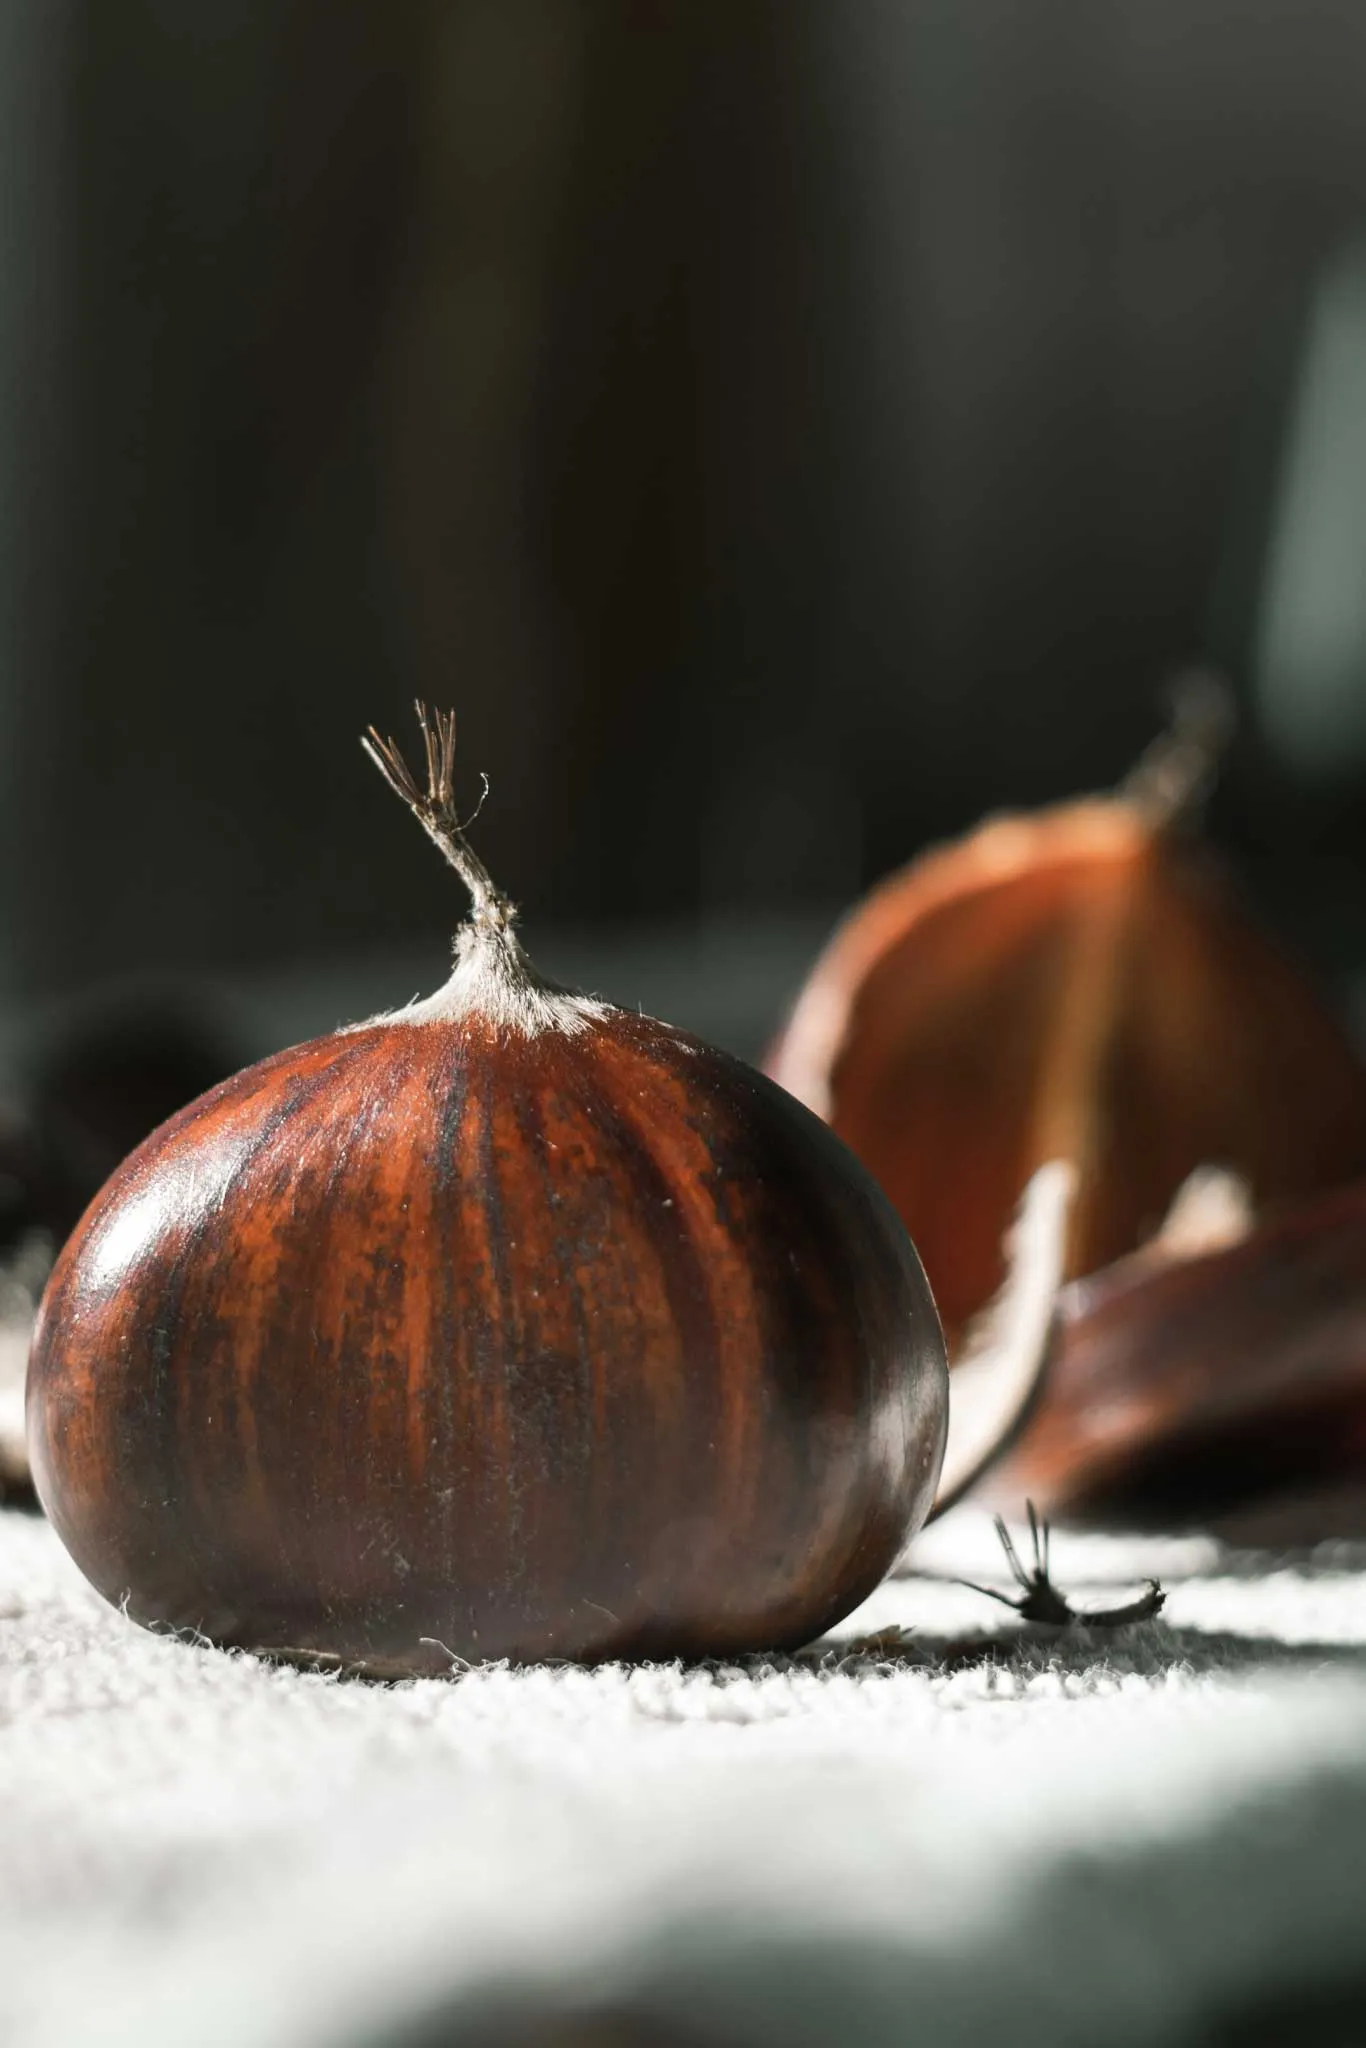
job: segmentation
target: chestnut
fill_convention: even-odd
[[[473,901],[449,981],[434,997],[248,1066],[169,1119],[113,1174],[62,1251],[40,1306],[29,1375],[28,1422],[35,1487],[60,1536],[94,1585],[141,1623],[200,1631],[216,1642],[388,1676],[446,1672],[456,1659],[692,1657],[794,1647],[821,1633],[872,1590],[929,1510],[944,1449],[948,1384],[940,1323],[917,1255],[892,1207],[841,1141],[779,1086],[671,1026],[556,987],[536,973],[516,937],[513,912],[471,850],[452,798],[453,720],[420,710],[428,777],[420,789],[393,744],[371,734],[370,752],[467,884]]]
[[[1080,1278],[1135,1250],[1151,1235],[1186,1176],[1211,1161],[1240,1173],[1259,1207],[1304,1198],[1366,1172],[1366,1072],[1350,1033],[1294,959],[1248,917],[1189,829],[1229,713],[1218,690],[1191,683],[1179,699],[1175,724],[1116,793],[986,822],[956,844],[923,853],[852,910],[814,965],[766,1069],[832,1125],[884,1187],[922,1253],[952,1348],[1002,1281],[1002,1230],[1031,1172],[1052,1157],[1073,1160],[1079,1177],[1066,1254],[1067,1277]]]

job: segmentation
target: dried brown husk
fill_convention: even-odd
[[[1091,1526],[1220,1529],[1248,1540],[1312,1540],[1366,1531],[1366,1181],[1318,1197],[1259,1225],[1235,1242],[1187,1258],[1139,1254],[1062,1291],[1045,1391],[1012,1452],[990,1473],[981,1495],[1008,1513],[1029,1499],[1052,1518]]]

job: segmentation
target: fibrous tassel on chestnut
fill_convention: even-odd
[[[114,1174],[64,1249],[42,1300],[30,1367],[27,1413],[35,1483],[55,1527],[95,1586],[142,1623],[195,1629],[219,1642],[389,1674],[444,1672],[452,1659],[704,1655],[796,1646],[819,1634],[872,1590],[929,1509],[944,1448],[947,1382],[941,1329],[915,1249],[871,1177],[823,1124],[772,1082],[678,1030],[554,986],[535,972],[516,937],[512,912],[469,847],[452,801],[453,722],[422,718],[428,782],[420,789],[392,745],[373,738],[375,758],[469,886],[473,901],[448,984],[429,1000],[289,1050],[237,1074],[171,1119]]]

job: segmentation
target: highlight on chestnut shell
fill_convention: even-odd
[[[195,1630],[219,1643],[387,1675],[445,1674],[453,1661],[694,1657],[796,1647],[820,1634],[871,1592],[930,1509],[946,1439],[947,1379],[941,1326],[915,1248],[872,1178],[823,1124],[769,1079],[681,1031],[558,987],[536,974],[516,935],[514,914],[471,849],[453,799],[454,721],[420,711],[427,785],[372,731],[371,755],[470,889],[448,983],[429,999],[283,1052],[237,1074],[170,1119],[114,1173],[63,1250],[41,1302],[29,1370],[27,1412],[34,1483],[58,1534],[97,1589],[143,1624]]]
[[[1212,1162],[1243,1176],[1258,1207],[1306,1197],[1366,1172],[1366,1071],[1349,1033],[1292,957],[1246,915],[1190,828],[1232,715],[1226,696],[1207,679],[1192,679],[1178,696],[1175,723],[1115,794],[987,821],[956,843],[927,851],[876,887],[842,922],[814,966],[765,1069],[832,1125],[880,1182],[919,1247],[954,1354],[965,1329],[1002,1281],[1002,1232],[1029,1176],[1046,1159],[1071,1159],[1079,1173],[1065,1265],[1071,1279],[1095,1272],[1142,1245],[1191,1171]]]

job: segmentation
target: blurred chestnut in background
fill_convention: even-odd
[[[1295,962],[1241,913],[1223,877],[1188,828],[1220,737],[1222,697],[1196,688],[1183,698],[1175,725],[1117,794],[986,822],[960,842],[928,852],[879,886],[840,926],[811,973],[766,1069],[831,1124],[887,1191],[921,1251],[952,1346],[1000,1283],[1003,1228],[1028,1177],[1044,1159],[1068,1158],[1080,1172],[1066,1258],[1069,1277],[1108,1266],[1154,1232],[1180,1183],[1207,1161],[1241,1173],[1257,1206],[1331,1188],[1366,1167],[1366,1074],[1347,1033]]]
[[[31,1490],[23,1423],[25,1367],[34,1308],[54,1255],[110,1173],[157,1125],[240,1064],[226,1033],[206,1003],[180,987],[144,987],[103,992],[74,1013],[35,1025],[28,1063],[9,1101],[0,1102],[0,1499],[29,1499]]]
[[[0,1258],[10,1251],[32,1232],[43,1225],[53,1206],[33,1121],[24,1106],[14,1098],[0,1101]]]
[[[45,1034],[30,1058],[25,1093],[36,1156],[35,1189],[40,1221],[59,1245],[114,1169],[164,1120],[241,1066],[245,1053],[206,1002],[188,988],[150,986],[104,992]]]

